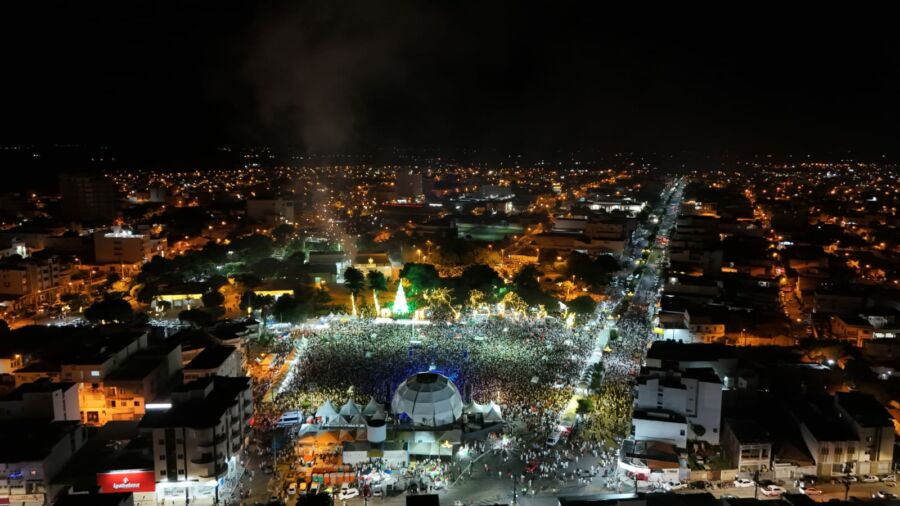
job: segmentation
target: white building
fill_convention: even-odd
[[[239,467],[239,454],[247,441],[253,409],[250,378],[205,377],[184,385],[173,393],[171,405],[168,409],[148,411],[140,424],[141,431],[152,440],[154,468],[158,498],[161,502],[167,498],[182,499],[187,495],[193,499],[215,495],[221,480],[235,478]]]
[[[632,434],[635,441],[655,441],[671,444],[678,448],[687,448],[687,441],[688,423],[684,416],[669,410],[661,409],[643,409],[637,408],[633,411],[632,422]]]
[[[635,407],[640,410],[666,410],[683,416],[686,420],[688,430],[686,436],[688,440],[704,441],[715,445],[719,445],[722,404],[722,384],[713,369],[687,369],[683,371],[672,371],[657,369],[644,369],[638,379],[636,388]],[[664,440],[678,439],[672,435]]]
[[[77,421],[81,420],[78,384],[70,382],[55,383],[45,379],[30,383],[24,384],[0,398],[0,418],[47,420],[54,421]]]
[[[111,230],[94,232],[94,244],[95,260],[97,264],[125,264],[130,265],[143,263],[150,260],[154,253],[154,249],[149,235],[136,233],[116,227]]]

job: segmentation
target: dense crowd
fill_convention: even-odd
[[[306,345],[300,368],[287,392],[279,397],[278,404],[282,410],[313,410],[327,399],[342,403],[349,397],[362,404],[372,397],[387,404],[395,388],[407,377],[417,372],[434,370],[450,377],[464,395],[482,403],[493,401],[508,409],[558,412],[571,397],[572,388],[593,345],[593,337],[585,330],[568,328],[563,322],[548,318],[523,321],[493,320],[447,325],[418,325],[380,324],[370,320],[351,320],[332,322],[327,328],[303,331]]]

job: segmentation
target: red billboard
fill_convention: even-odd
[[[126,471],[115,471],[97,474],[97,483],[100,487],[100,493],[106,493],[145,492],[155,492],[155,475],[153,470],[128,470]]]

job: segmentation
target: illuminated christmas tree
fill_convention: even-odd
[[[392,310],[394,314],[407,314],[409,311],[409,309],[406,298],[402,283],[398,283],[398,288],[395,297]]]

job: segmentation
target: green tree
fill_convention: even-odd
[[[378,292],[383,292],[387,290],[387,281],[385,276],[382,272],[372,269],[374,270],[369,270],[366,274],[366,278],[367,284],[369,289]]]
[[[344,273],[344,285],[356,296],[365,286],[365,275],[359,270],[349,266]]]
[[[304,302],[293,296],[289,295],[282,295],[273,304],[271,310],[272,315],[281,322],[299,322],[309,317],[312,313],[312,305],[308,302]]]
[[[578,315],[584,316],[593,314],[596,309],[597,304],[590,296],[582,295],[572,300],[567,303],[569,310]]]
[[[416,294],[425,290],[439,288],[442,284],[442,280],[436,268],[430,264],[408,263],[403,266],[400,273],[400,277],[406,279],[410,282],[410,294]]]
[[[539,270],[535,264],[527,264],[518,271],[513,278],[513,283],[517,289],[540,289],[540,284],[539,280],[543,273]]]
[[[93,323],[123,323],[130,322],[133,318],[134,314],[130,305],[127,301],[117,298],[106,298],[102,300],[94,303],[84,312],[84,317]]]

